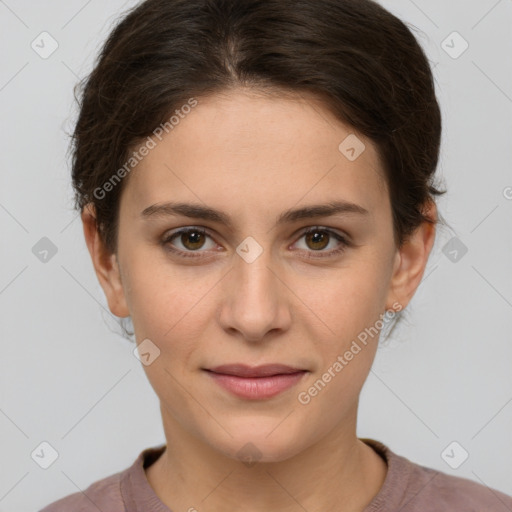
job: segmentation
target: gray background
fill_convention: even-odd
[[[81,222],[72,208],[67,137],[76,115],[72,88],[91,69],[92,61],[119,13],[136,2],[60,0],[49,2],[0,0],[0,33],[2,52],[0,71],[0,108],[3,150],[0,154],[0,315],[1,356],[0,361],[0,511],[20,512],[35,510],[60,497],[86,488],[90,483],[129,466],[142,449],[164,442],[157,400],[133,351],[134,346],[120,336],[120,328],[109,312],[83,240]],[[512,271],[512,177],[511,166],[512,84],[512,1],[385,0],[383,5],[418,29],[416,33],[434,67],[444,124],[443,143],[439,172],[449,192],[439,203],[440,210],[453,229],[440,230],[424,279],[409,308],[409,325],[404,324],[397,337],[381,347],[362,393],[358,436],[379,439],[414,462],[474,480],[512,495]],[[42,469],[30,456],[46,440],[60,455],[48,469]],[[59,43],[56,52],[44,59],[30,45],[45,30]],[[456,469],[451,468],[441,454],[455,440],[458,444],[450,454],[452,465],[466,449],[470,457]],[[45,236],[56,246],[57,254],[48,253],[46,263],[35,257]],[[456,30],[470,45],[460,57],[463,41],[451,35]]]

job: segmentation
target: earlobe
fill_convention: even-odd
[[[126,300],[119,266],[116,255],[108,251],[98,231],[95,212],[93,204],[90,203],[84,207],[81,215],[85,239],[91,258],[96,275],[105,294],[110,311],[115,315],[119,317],[126,317],[130,315]]]
[[[401,248],[397,251],[393,273],[388,298],[388,303],[398,302],[404,309],[411,300],[420,284],[427,264],[430,253],[434,244],[436,231],[436,225],[428,222],[423,222],[416,230],[403,244]],[[437,221],[435,204],[431,203],[425,212],[428,217],[436,222]]]

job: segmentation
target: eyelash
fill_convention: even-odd
[[[321,232],[335,238],[341,245],[339,248],[328,251],[316,251],[310,250],[305,257],[308,259],[315,259],[335,256],[343,253],[346,249],[352,245],[345,237],[330,229],[319,226],[315,226],[307,229],[307,230],[301,233],[299,239],[311,233]],[[212,238],[204,228],[191,226],[185,228],[181,228],[165,236],[161,243],[166,249],[181,257],[196,258],[203,257],[194,253],[207,252],[205,251],[183,251],[175,248],[169,243],[182,234],[187,234],[193,232],[201,234]],[[312,253],[317,253],[317,255],[312,255]],[[304,252],[304,250],[300,250],[299,251]]]

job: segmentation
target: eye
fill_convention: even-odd
[[[218,249],[212,238],[204,228],[199,227],[189,226],[190,227],[181,228],[165,236],[161,243],[165,248],[181,257],[201,257],[202,253]],[[299,240],[305,238],[306,248],[299,248],[298,251],[305,253],[306,258],[330,257],[342,252],[352,244],[342,235],[328,228],[316,227],[312,227],[301,234]],[[331,250],[325,251],[324,249],[334,242],[337,242]],[[210,239],[210,247],[206,242]],[[181,247],[175,245],[176,243],[181,244]]]
[[[327,228],[317,227],[313,227],[302,233],[300,239],[304,238],[306,245],[306,249],[298,249],[309,253],[306,257],[310,258],[323,257],[328,257],[342,252],[351,245],[346,238],[338,233]],[[323,251],[332,241],[336,242],[333,249],[327,251]]]
[[[195,255],[189,253],[194,252],[205,252],[198,250],[204,247],[206,238],[211,238],[204,228],[196,227],[186,227],[178,230],[166,236],[162,241],[162,245],[169,247],[170,250],[177,253],[182,256],[189,257],[198,257]],[[171,243],[176,239],[182,245],[183,249],[179,247],[177,248]],[[210,250],[214,248],[215,244],[212,245],[214,246],[209,248]]]

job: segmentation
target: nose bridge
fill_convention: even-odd
[[[283,327],[288,317],[285,312],[285,308],[282,284],[278,278],[277,273],[273,268],[272,255],[270,249],[264,249],[256,259],[244,258],[244,253],[235,256],[233,263],[234,267],[230,275],[231,283],[229,297],[227,297],[223,307],[221,318],[224,328],[234,328],[241,333],[248,339],[257,340],[263,338],[268,331],[276,328]],[[240,249],[244,249],[243,242]]]
[[[264,297],[269,300],[275,300],[275,290],[271,289],[274,287],[275,274],[270,270],[272,264],[271,257],[271,251],[267,249],[262,252],[254,261],[249,262],[240,257],[235,264],[235,277],[238,282],[237,286],[245,299],[259,299]]]

